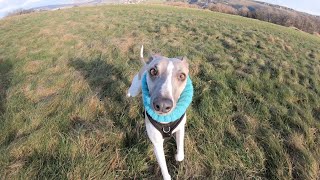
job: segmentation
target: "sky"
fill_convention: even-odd
[[[20,8],[27,9],[36,7],[49,5],[66,4],[82,1],[85,1],[83,0],[0,0],[0,18],[4,17],[6,14]],[[258,1],[266,2],[279,5],[284,6],[300,11],[305,12],[316,15],[320,15],[320,0],[260,0]]]
[[[67,4],[72,3],[75,1],[73,0],[0,0],[0,18],[4,17],[6,14],[20,8],[24,9],[28,9],[36,7],[44,6],[48,5]]]
[[[311,14],[320,16],[320,0],[259,0],[257,1],[267,2],[273,4],[275,4],[288,7],[293,9]]]

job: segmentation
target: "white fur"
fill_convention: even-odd
[[[138,95],[141,91],[141,85],[142,87],[141,81],[143,80],[139,79],[139,74],[136,74],[134,77],[134,78],[130,87],[127,94],[127,97],[134,97]]]
[[[146,129],[147,131],[148,136],[152,143],[154,147],[154,152],[160,167],[162,174],[164,180],[170,180],[171,178],[170,174],[169,174],[167,166],[164,152],[163,148],[163,144],[164,140],[161,133],[152,125],[147,116],[145,116]],[[184,158],[184,137],[185,133],[186,115],[185,116],[181,122],[174,130],[172,133],[175,133],[176,140],[177,152],[175,156],[176,161],[182,161]],[[133,97],[137,96],[141,91],[141,80],[139,80],[138,75],[137,73],[134,78],[130,87],[128,91],[128,97],[132,96]],[[171,87],[171,94],[172,92],[172,87],[171,80],[167,80],[169,81],[167,83],[169,87],[169,90]],[[168,68],[168,69],[171,75],[172,77],[172,73],[173,67]],[[172,78],[168,76],[168,79]]]
[[[142,44],[140,52],[140,56],[141,62],[144,64],[142,65],[146,65],[146,62],[144,61],[143,52],[144,48]]]
[[[141,91],[141,85],[142,87],[141,80],[142,82],[141,78],[145,70],[146,66],[146,65],[143,58],[143,52],[144,48],[142,44],[141,48],[140,55],[141,60],[144,65],[141,69],[139,73],[135,75],[133,79],[130,87],[127,94],[127,97],[134,97],[138,95]]]
[[[172,78],[173,71],[174,67],[173,63],[170,61],[167,67],[167,77],[161,88],[161,91],[160,91],[163,97],[164,96],[165,97],[167,93],[169,96],[169,97],[172,101],[174,103],[173,93]]]
[[[153,144],[154,148],[154,152],[158,162],[161,169],[162,175],[164,180],[171,180],[171,177],[168,171],[164,152],[163,145],[164,140],[161,133],[152,125],[147,116],[145,116],[145,120],[147,133],[149,138]],[[177,149],[175,156],[176,161],[182,161],[184,158],[184,138],[185,132],[186,114],[180,124],[176,127],[172,133],[175,133]],[[173,92],[172,77],[174,66],[172,62],[169,62],[167,69],[167,78],[164,84],[161,88],[161,93],[168,93],[173,102]],[[134,97],[138,95],[141,91],[141,78],[138,78],[145,72],[145,65],[144,68],[140,70],[140,74],[136,74],[128,91],[127,96],[130,97],[130,96]],[[140,55],[143,61],[143,47],[142,45]]]
[[[164,140],[161,133],[153,126],[147,117],[148,116],[145,116],[145,120],[147,132],[149,138],[153,144],[154,148],[154,152],[155,154],[161,170],[162,174],[164,180],[169,180],[172,178],[171,177],[168,171],[163,148],[163,144]],[[184,138],[185,130],[186,118],[186,114],[185,116],[181,122],[175,129],[172,133],[175,133],[177,149],[177,153],[175,156],[176,161],[182,161],[184,158]]]
[[[140,52],[140,57],[143,58],[143,52],[144,48],[142,44]]]

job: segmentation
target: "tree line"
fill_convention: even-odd
[[[320,17],[284,8],[279,7],[277,8],[270,6],[271,7],[266,7],[238,5],[221,3],[209,3],[202,7],[207,8],[212,11],[226,13],[250,18],[257,19],[284,26],[290,27],[294,27],[306,32],[314,34],[320,34]]]

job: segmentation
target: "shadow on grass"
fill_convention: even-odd
[[[10,74],[12,67],[12,66],[11,62],[2,60],[0,58],[0,116],[4,113],[5,109],[6,97],[6,92],[9,87],[11,82],[10,79]]]
[[[74,58],[69,60],[69,66],[73,67],[80,73],[90,86],[91,90],[97,94],[104,106],[106,113],[100,116],[102,116],[106,118],[112,120],[115,126],[125,133],[123,144],[124,148],[130,148],[136,145],[145,135],[144,130],[145,132],[141,110],[134,115],[134,117],[129,115],[129,111],[131,107],[130,100],[126,96],[126,89],[130,86],[130,82],[128,77],[124,74],[125,70],[125,67],[118,65],[108,63],[107,61],[100,58],[98,58],[91,60],[86,60],[79,58]]]
[[[68,179],[67,175],[69,170],[72,166],[72,161],[71,157],[67,156],[63,153],[52,153],[34,152],[26,159],[24,167],[31,169],[36,170],[33,175],[33,178],[38,179]]]
[[[104,106],[106,113],[102,115],[104,118],[112,120],[115,126],[123,132],[125,133],[122,141],[123,153],[126,154],[126,161],[128,161],[128,166],[132,166],[130,161],[140,162],[141,161],[150,161],[147,159],[141,160],[148,156],[148,148],[151,144],[146,134],[146,130],[142,114],[143,109],[140,100],[137,104],[126,97],[126,91],[130,85],[129,77],[124,73],[127,71],[126,67],[115,63],[110,63],[106,60],[99,58],[91,60],[77,58],[69,60],[69,66],[73,67],[80,73],[90,86],[91,90],[97,94]],[[145,177],[146,173],[152,176],[161,176],[161,173],[158,164],[153,164],[151,163],[149,168],[141,170],[137,167],[131,167],[126,176],[129,177],[135,176],[136,177]],[[179,166],[172,155],[176,153],[176,147],[174,139],[172,138],[166,143],[165,148],[169,150],[165,154],[170,154],[170,158],[167,158],[167,163],[170,168],[174,169],[175,174]],[[130,109],[138,112],[130,113]],[[81,123],[81,121],[77,121],[76,123]],[[136,157],[135,154],[139,154]]]
[[[93,59],[88,61],[80,58],[74,58],[69,61],[69,65],[77,70],[83,77],[89,85],[92,91],[96,93],[100,100],[104,104],[106,112],[107,117],[114,121],[115,125],[121,128],[126,127],[127,116],[126,118],[127,111],[126,111],[129,107],[129,102],[126,98],[123,89],[124,87],[129,86],[129,82],[128,78],[123,75],[124,70],[121,69],[112,64],[110,64],[100,58]]]
[[[121,87],[130,85],[129,79],[123,75],[124,69],[108,63],[101,59],[97,58],[89,62],[79,58],[69,60],[69,65],[73,67],[78,71],[82,73],[81,74],[89,84],[91,89],[96,92],[97,92],[99,97],[102,102],[106,98],[108,100],[112,100],[112,102],[117,104],[121,103],[122,105],[126,103],[125,95]]]
[[[6,102],[7,90],[10,86],[11,82],[11,71],[13,66],[11,62],[7,60],[1,60],[0,58],[0,126],[4,128],[3,123],[6,121],[2,120],[2,119],[6,109]],[[15,139],[16,133],[17,132],[13,131],[9,133],[8,133],[1,144],[2,145],[7,145],[9,144]]]

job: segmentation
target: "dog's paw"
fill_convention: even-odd
[[[171,176],[168,174],[169,175],[164,175],[163,178],[165,180],[171,180]]]
[[[182,153],[180,154],[176,154],[175,157],[176,161],[180,162],[184,160],[184,154]]]

